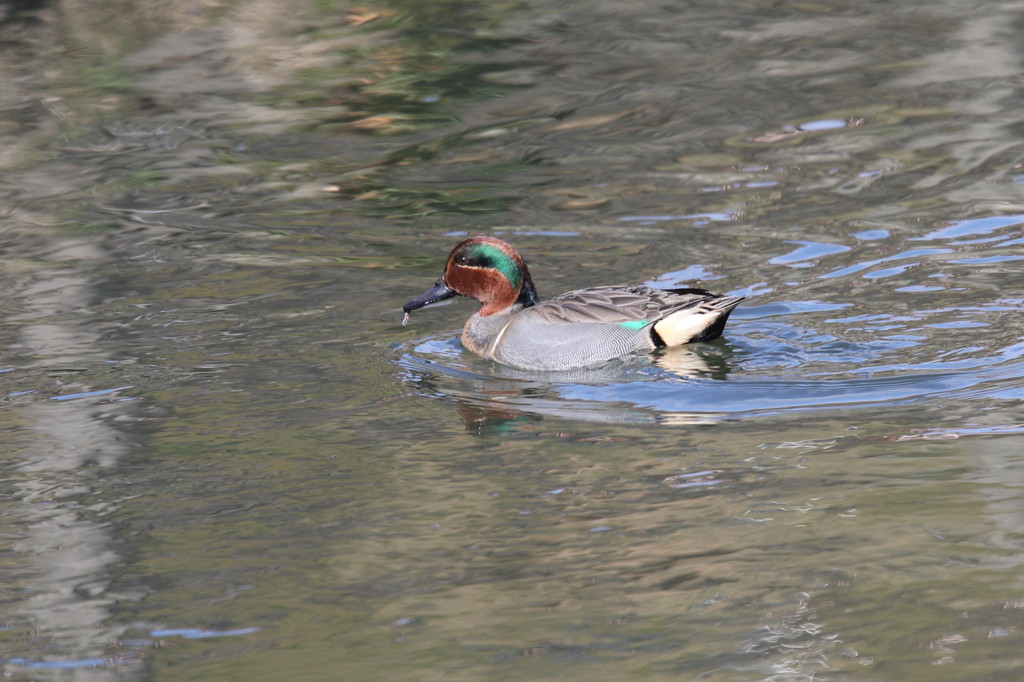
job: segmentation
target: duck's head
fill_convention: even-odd
[[[482,304],[479,314],[485,316],[506,310],[519,303],[524,308],[534,305],[537,301],[536,291],[525,262],[514,248],[502,240],[487,236],[477,236],[465,240],[456,246],[449,255],[442,275],[429,290],[404,304],[403,310],[406,314],[427,305],[458,295],[474,298]]]

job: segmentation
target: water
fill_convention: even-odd
[[[4,16],[0,100],[1,280],[4,583],[0,653],[6,677],[18,680],[442,679],[995,680],[1020,677],[1024,599],[1020,491],[1024,481],[1024,341],[1021,333],[1024,181],[1018,4],[906,3],[817,4],[611,3],[590,0],[570,6],[396,2],[368,10],[323,3],[167,3],[159,9],[46,6]],[[436,279],[448,251],[465,233],[497,233],[525,253],[542,297],[594,284],[696,285],[749,296],[719,341],[623,360],[595,370],[535,375],[497,366],[463,352],[457,334],[474,307],[463,299],[417,311],[403,328],[400,305]]]

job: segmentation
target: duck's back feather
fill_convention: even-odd
[[[722,296],[697,289],[662,290],[643,286],[605,286],[571,291],[533,306],[533,310],[549,322],[580,322],[618,324],[643,320],[657,321],[674,313]]]

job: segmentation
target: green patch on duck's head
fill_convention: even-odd
[[[523,274],[521,265],[511,256],[495,245],[480,242],[467,244],[455,257],[456,264],[470,267],[489,268],[498,270],[510,284],[513,290],[518,290],[522,281]]]

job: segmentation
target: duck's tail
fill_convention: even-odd
[[[720,295],[707,299],[695,305],[678,310],[654,324],[654,330],[666,346],[674,346],[694,342],[710,341],[721,336],[730,314],[746,297]]]

